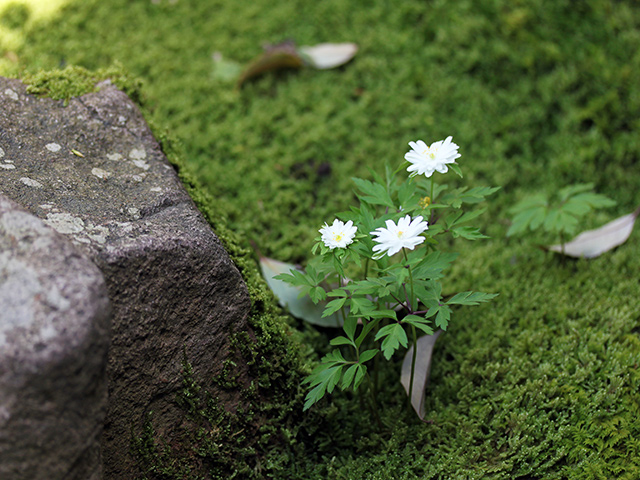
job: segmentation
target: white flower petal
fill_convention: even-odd
[[[436,171],[445,174],[448,170],[446,164],[453,163],[461,156],[458,152],[458,145],[452,142],[452,136],[448,136],[446,139],[434,142],[429,146],[421,140],[414,142],[408,142],[412,150],[406,153],[404,157],[411,165],[406,169],[413,176],[419,174],[423,174],[428,178]]]
[[[325,224],[319,231],[321,234],[321,239],[325,245],[332,250],[335,248],[346,248],[349,244],[353,243],[353,239],[357,231],[357,227],[353,226],[353,221],[348,221],[345,225],[342,221],[335,219],[332,225]]]
[[[412,250],[418,245],[424,242],[425,238],[419,235],[428,228],[428,224],[420,215],[412,220],[409,214],[405,216],[399,219],[397,224],[390,220],[386,220],[386,228],[379,228],[370,233],[377,244],[373,248],[373,252],[380,252],[380,254],[374,255],[375,259],[380,258],[385,252],[390,256],[397,254],[403,247]]]

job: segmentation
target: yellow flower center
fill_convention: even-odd
[[[423,154],[426,156],[430,157],[432,160],[436,158],[437,149],[436,148],[432,149],[431,147],[427,147]]]
[[[424,209],[428,207],[426,206],[429,206],[431,202],[431,200],[429,196],[424,196],[426,197],[421,198],[419,202],[419,206]]]
[[[339,234],[334,234],[334,241],[339,242],[342,240],[343,235]]]

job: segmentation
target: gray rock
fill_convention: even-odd
[[[20,81],[0,78],[0,190],[69,238],[89,255],[103,272],[114,309],[113,334],[108,363],[109,403],[103,441],[106,478],[121,479],[132,478],[133,466],[130,450],[132,432],[140,432],[147,412],[153,412],[154,426],[159,435],[169,438],[180,426],[184,415],[175,404],[175,396],[181,385],[181,364],[185,352],[197,378],[209,379],[219,372],[228,354],[228,334],[239,330],[248,332],[247,319],[250,303],[246,285],[216,236],[188,196],[150,131],[137,107],[124,94],[108,83],[101,84],[101,91],[73,99],[66,108],[62,102],[28,96]],[[241,382],[246,369],[238,365],[238,374]]]
[[[18,208],[16,204],[0,196],[0,476],[3,480],[62,479],[101,479],[100,441],[107,402],[106,365],[111,311],[103,276],[96,266],[64,237],[32,215]]]

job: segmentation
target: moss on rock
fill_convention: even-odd
[[[33,73],[25,73],[21,79],[27,86],[27,92],[31,94],[48,97],[57,100],[64,100],[66,104],[72,98],[99,90],[99,82],[109,80],[125,93],[134,101],[142,106],[141,88],[142,84],[141,80],[130,75],[120,63],[115,63],[113,66],[92,71],[78,66],[68,66],[63,69],[43,70]]]
[[[246,332],[237,333],[231,340],[232,354],[219,377],[213,380],[217,386],[230,390],[239,390],[249,406],[248,410],[226,411],[208,391],[208,382],[204,379],[196,379],[186,358],[183,365],[183,389],[176,400],[185,410],[185,428],[181,439],[160,439],[152,426],[152,412],[142,432],[133,432],[132,450],[137,458],[144,478],[184,478],[188,471],[188,478],[255,478],[255,470],[268,450],[291,435],[283,425],[300,416],[302,404],[301,378],[307,371],[302,359],[300,345],[258,270],[253,251],[241,245],[240,239],[227,227],[221,212],[216,211],[213,200],[200,186],[181,158],[179,143],[167,132],[150,122],[156,137],[189,194],[214,229],[245,280],[251,299],[250,324],[253,330],[251,338]],[[74,97],[97,91],[99,82],[109,79],[140,104],[141,82],[129,75],[120,64],[111,68],[92,71],[79,67],[69,66],[62,70],[44,71],[22,77],[29,93],[67,101]],[[234,360],[247,363],[254,379],[249,387],[240,386],[233,377]]]

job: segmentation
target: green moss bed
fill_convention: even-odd
[[[640,10],[633,0],[548,1],[538,0],[377,0],[273,1],[259,0],[70,0],[40,16],[35,1],[0,1],[0,75],[21,77],[45,94],[76,93],[59,84],[69,77],[85,81],[79,92],[92,88],[92,80],[109,76],[138,101],[189,190],[226,245],[248,283],[253,301],[251,321],[257,337],[256,348],[247,349],[241,337],[234,340],[240,355],[254,366],[255,383],[243,393],[253,406],[247,412],[227,413],[206,392],[207,379],[193,379],[186,361],[183,393],[178,397],[195,434],[177,448],[174,439],[158,440],[150,425],[131,444],[140,464],[139,478],[356,479],[640,479],[640,235],[636,230],[624,245],[593,260],[566,260],[535,247],[553,240],[535,232],[527,238],[506,238],[510,206],[531,192],[552,192],[574,183],[594,182],[595,190],[617,201],[617,206],[589,216],[580,229],[593,228],[634,210],[640,202]],[[354,203],[352,176],[371,178],[370,169],[382,174],[385,163],[398,166],[410,140],[436,141],[450,134],[459,145],[464,176],[458,186],[501,186],[478,223],[491,239],[447,245],[461,254],[444,285],[453,292],[472,289],[500,294],[491,304],[455,310],[449,329],[436,343],[424,424],[409,411],[398,378],[401,356],[394,358],[381,373],[386,385],[379,397],[384,431],[378,431],[352,394],[338,393],[303,414],[300,381],[322,354],[333,332],[309,327],[280,310],[258,273],[254,244],[265,256],[304,265],[318,228]],[[327,72],[308,69],[270,73],[248,82],[241,89],[215,75],[214,53],[244,65],[262,52],[262,45],[287,39],[306,46],[324,42],[356,42],[360,49],[351,63]],[[234,389],[233,378],[223,375],[214,381]],[[262,427],[250,432],[255,417]]]

